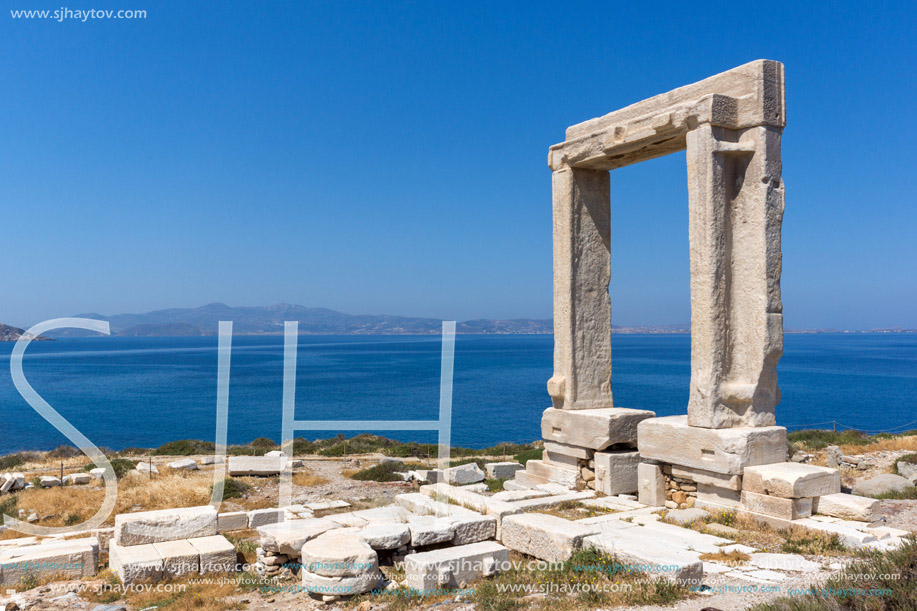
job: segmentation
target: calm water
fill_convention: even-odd
[[[180,438],[214,439],[217,359],[215,337],[201,338],[93,338],[31,343],[25,358],[26,377],[44,398],[97,445],[117,449],[132,446],[152,447]],[[917,335],[787,335],[779,372],[783,399],[778,408],[778,423],[792,427],[835,420],[844,425],[869,430],[892,429],[917,420]],[[321,337],[300,337],[296,406],[297,419],[436,419],[438,411],[440,339],[436,337]],[[540,437],[540,414],[550,403],[544,386],[552,371],[552,336],[458,336],[456,348],[454,397],[453,444],[478,448],[503,441],[531,441]],[[620,335],[613,337],[615,405],[655,410],[660,416],[685,413],[688,389],[690,337],[683,335]],[[233,343],[230,392],[229,443],[243,443],[261,435],[279,440],[282,390],[282,337],[235,337]],[[12,343],[0,344],[0,454],[23,449],[49,449],[67,441],[30,408],[14,389],[8,368]],[[407,440],[436,441],[433,432],[391,432],[384,435]]]

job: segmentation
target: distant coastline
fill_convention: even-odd
[[[137,314],[104,315],[96,313],[78,314],[74,317],[109,321],[111,336],[130,337],[195,337],[216,335],[220,321],[233,321],[233,335],[248,336],[282,336],[285,321],[299,321],[299,335],[439,335],[442,330],[442,319],[388,315],[354,315],[323,308],[308,307],[283,303],[269,306],[233,307],[218,302],[195,308],[176,308]],[[553,333],[553,319],[477,319],[457,322],[456,333],[463,335],[549,335]],[[615,334],[690,334],[690,324],[646,325],[645,326],[611,325]],[[842,330],[830,328],[806,329],[786,328],[786,334],[862,334],[866,333],[903,334],[917,333],[917,329],[894,327],[865,330]],[[52,338],[97,336],[94,332],[77,329],[60,329],[45,334]],[[15,327],[2,327],[10,331],[0,334],[0,341],[15,341],[23,331]]]

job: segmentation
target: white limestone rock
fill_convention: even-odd
[[[109,556],[109,568],[117,574],[123,584],[128,585],[138,581],[159,581],[163,578],[164,562],[162,556],[152,543],[128,546],[122,546],[111,542]]]
[[[571,488],[575,486],[580,476],[579,469],[567,466],[560,466],[553,464],[549,464],[541,460],[529,460],[526,464],[526,470],[524,475],[533,476],[538,479],[559,484]],[[519,478],[524,473],[518,472],[515,477]]]
[[[607,495],[628,494],[638,492],[638,466],[642,460],[639,451],[604,451],[595,453],[595,490]]]
[[[218,532],[226,532],[238,530],[246,530],[249,526],[249,514],[245,511],[239,511],[235,512],[227,512],[218,514]]]
[[[812,498],[785,498],[760,494],[743,490],[741,494],[741,507],[746,510],[765,515],[780,518],[786,520],[795,520],[811,516],[812,510]]]
[[[215,465],[224,463],[224,459],[222,456],[208,455],[204,455],[200,460],[200,465]]]
[[[251,456],[229,456],[228,467],[229,475],[234,476],[255,476],[268,477],[280,475],[285,467],[287,459],[283,456],[263,456],[259,457]]]
[[[186,540],[174,540],[152,543],[154,548],[162,558],[163,564],[163,578],[177,578],[185,575],[196,574],[200,573],[200,555],[194,546]]]
[[[509,566],[509,549],[495,542],[488,541],[407,555],[404,562],[406,587],[420,591],[433,591],[438,589],[464,587],[478,579],[492,576],[505,567]]]
[[[41,487],[45,488],[61,486],[63,484],[59,478],[51,476],[40,476],[40,483]]]
[[[655,417],[655,413],[651,411],[623,408],[579,409],[562,409],[548,408],[542,415],[542,436],[546,441],[595,450],[603,450],[615,444],[634,444],[637,440],[637,427],[641,421]]]
[[[283,522],[262,526],[257,529],[259,536],[259,544],[264,550],[280,554],[284,554],[295,557],[300,556],[300,550],[305,543],[329,531],[340,528],[340,525],[329,520],[321,518],[308,519]]]
[[[185,459],[181,459],[168,463],[168,467],[173,469],[180,470],[198,470],[198,464],[192,459],[187,458]]]
[[[746,467],[786,461],[787,451],[786,428],[774,426],[729,428],[723,429],[702,428],[688,425],[686,416],[670,416],[643,420],[638,426],[638,444],[642,458],[730,475],[741,475]]]
[[[159,470],[156,466],[151,464],[147,461],[141,461],[136,465],[135,469],[142,473],[151,474],[159,474]]]
[[[449,468],[443,472],[445,480],[449,484],[460,485],[471,484],[483,481],[486,477],[485,473],[480,468],[476,463],[469,463],[467,464]]]
[[[577,551],[582,548],[585,538],[598,532],[597,528],[584,525],[551,515],[529,513],[507,516],[503,521],[502,526],[501,543],[508,548],[545,561],[558,562],[567,560]]]
[[[886,473],[859,482],[853,487],[853,495],[874,497],[891,492],[900,492],[913,485],[908,479],[897,475]]]
[[[359,531],[359,536],[372,548],[376,550],[393,550],[408,544],[411,540],[411,531],[407,524],[391,522],[371,525],[366,527]]]
[[[235,547],[224,537],[219,535],[205,537],[193,538],[188,540],[199,556],[199,568],[202,575],[235,572],[237,555]]]
[[[823,495],[813,500],[813,513],[849,520],[857,520],[867,522],[874,522],[880,518],[880,502],[874,499],[845,493]]]
[[[453,525],[445,519],[432,516],[410,516],[408,523],[411,535],[411,546],[418,547],[451,541],[455,538],[455,529]]]
[[[252,529],[256,529],[262,526],[283,522],[285,518],[285,510],[281,508],[267,508],[254,510],[248,512],[248,528]]]
[[[115,520],[115,533],[114,542],[120,546],[133,546],[151,543],[217,535],[217,512],[211,505],[197,507],[180,508],[116,515]]]
[[[370,574],[378,574],[378,555],[358,534],[329,531],[304,543],[301,549],[301,561],[303,570],[308,571],[312,574],[327,577],[355,577]]]
[[[835,469],[791,462],[784,462],[764,465],[746,467],[743,476],[743,490],[755,493],[790,498],[812,497],[840,493],[841,485],[839,471]]]
[[[488,477],[494,479],[512,479],[517,471],[522,470],[526,467],[517,462],[511,461],[507,461],[505,462],[497,462],[485,463],[485,470]]]
[[[664,505],[666,498],[666,486],[665,477],[660,466],[656,464],[644,463],[639,463],[637,470],[638,499],[642,503],[651,506],[660,507]]]

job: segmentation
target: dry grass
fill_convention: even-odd
[[[210,503],[213,471],[192,471],[176,470],[162,467],[159,474],[152,477],[144,473],[133,471],[118,479],[118,494],[114,514],[105,522],[111,524],[116,514],[163,509],[199,506]],[[97,486],[67,486],[43,489],[35,488],[17,493],[19,508],[39,514],[41,526],[61,526],[78,524],[92,517],[102,504],[104,497],[104,488]],[[252,487],[254,492],[246,499],[233,499],[234,503],[246,510],[277,507],[278,482],[276,478],[240,478]],[[300,471],[293,474],[294,486],[305,488],[321,485],[328,481],[307,471]],[[0,534],[0,539],[18,538],[21,534],[8,531]]]
[[[719,551],[715,553],[710,553],[702,554],[698,557],[703,561],[712,561],[717,562],[731,566],[738,566],[750,560],[750,556],[737,550],[729,552]]]
[[[866,445],[841,445],[840,448],[844,454],[861,454],[869,452],[886,451],[904,451],[917,452],[917,435],[913,435],[886,439],[880,439]]]
[[[126,592],[116,592],[105,587],[119,582],[113,574],[107,572],[102,574],[103,579],[97,590],[83,593],[84,597],[96,604],[110,604],[116,602],[127,604],[132,608],[141,609],[157,608],[172,611],[223,611],[244,608],[242,604],[228,600],[232,596],[240,594],[236,584],[229,580],[224,583],[215,576],[211,583],[195,583],[199,578],[186,578],[161,582],[155,585],[148,591],[142,588],[133,589]],[[157,586],[162,586],[159,591],[154,590]]]

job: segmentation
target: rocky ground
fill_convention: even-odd
[[[300,592],[241,589],[231,584],[223,586],[188,584],[191,594],[164,600],[162,596],[133,594],[119,599],[85,593],[110,583],[110,578],[104,573],[93,579],[45,584],[4,599],[0,594],[0,611],[14,611],[18,609],[84,609],[88,611],[113,611],[122,607],[130,611],[159,608],[178,610],[216,611],[229,609],[272,610],[279,609],[365,611],[372,609],[421,609],[483,611],[480,602],[461,596],[409,603],[370,597],[354,602],[345,601],[321,602]],[[741,609],[785,595],[788,590],[820,583],[852,557],[850,553],[821,555],[804,553],[802,557],[814,563],[805,570],[772,570],[749,566],[707,574],[703,590],[667,605],[619,606],[613,608],[646,611],[669,609],[689,611]],[[355,508],[367,508],[391,504],[394,496],[417,489],[412,483],[359,481],[349,478],[351,472],[377,463],[381,454],[341,459],[311,457],[304,460],[304,473],[309,473],[308,485],[294,486],[294,503],[304,503],[325,500],[345,500]],[[898,459],[910,451],[906,449],[880,450],[855,454],[847,447],[847,455],[860,460],[859,464],[841,463],[844,487],[855,487],[859,482],[884,472],[890,472]],[[272,479],[245,478],[252,483],[244,497],[228,500],[224,509],[269,507],[276,504],[278,483]],[[883,500],[882,505],[883,520],[888,526],[917,532],[917,500]],[[543,595],[533,594],[517,601],[521,606],[507,608],[543,608],[556,605]],[[762,552],[780,544],[771,533],[762,532],[752,544]],[[806,462],[825,465],[826,453],[821,450],[810,452]],[[162,466],[175,457],[156,456],[153,462]],[[201,471],[190,477],[213,478],[209,471]],[[743,533],[742,541],[755,540],[754,533]],[[572,608],[594,608],[575,604]],[[282,586],[295,586],[291,580]]]

